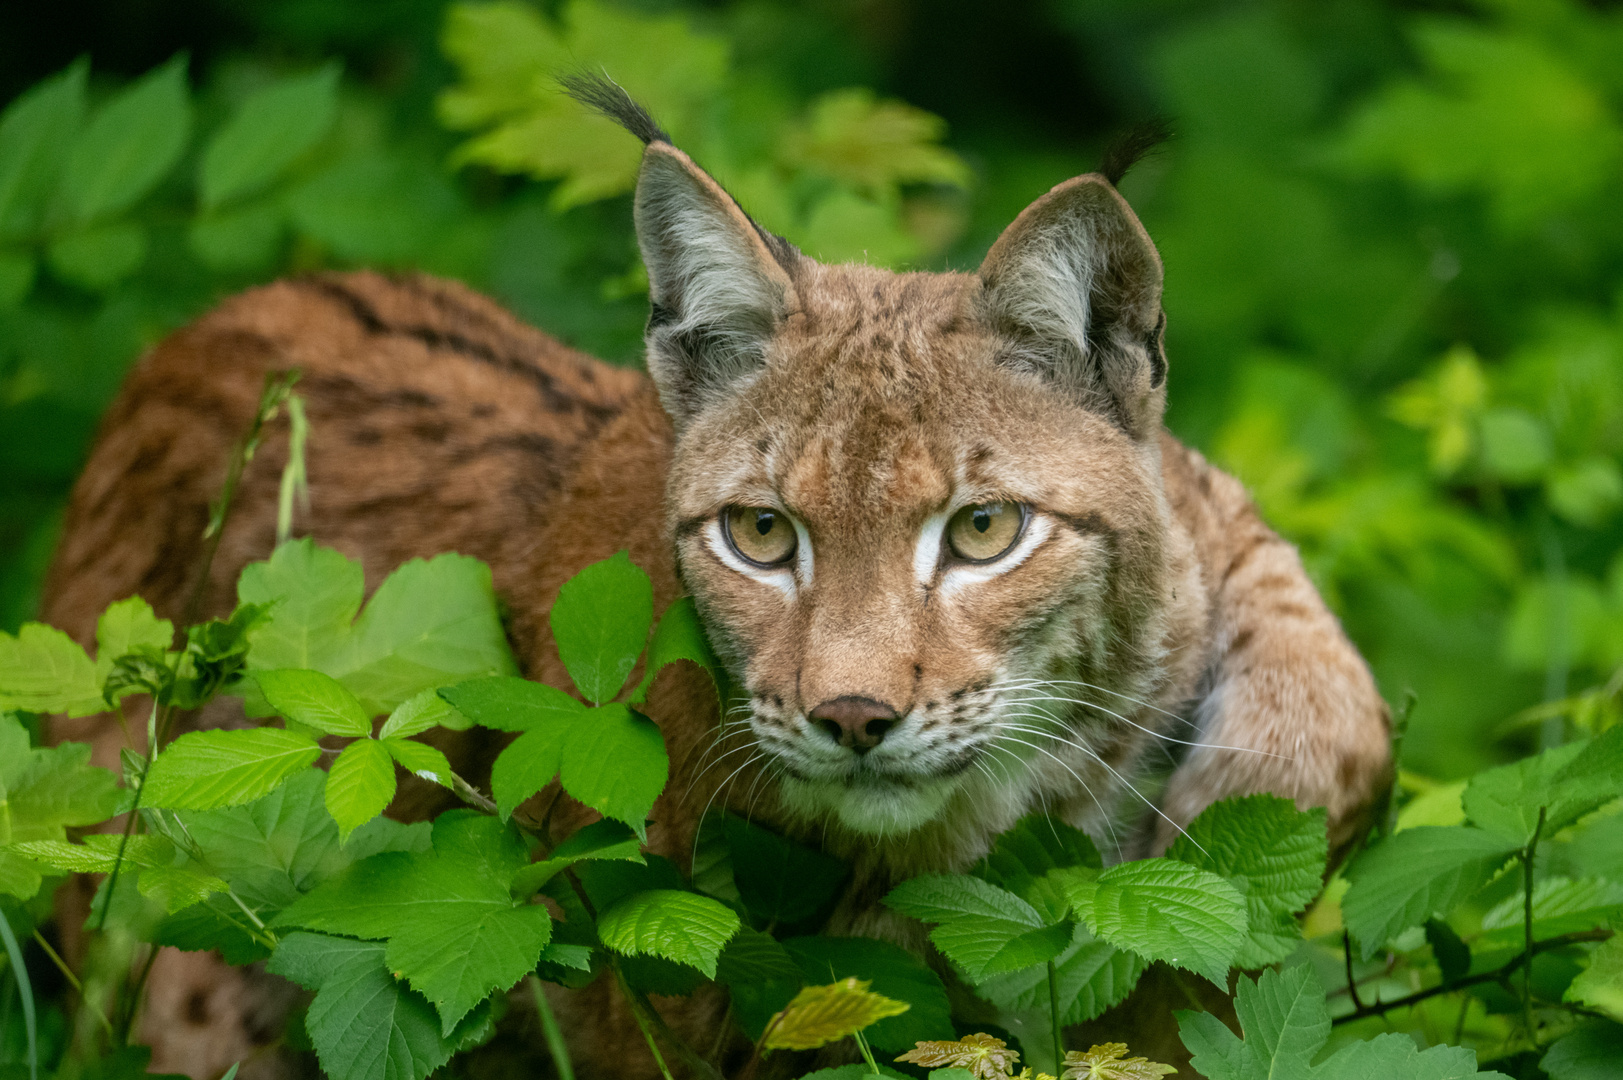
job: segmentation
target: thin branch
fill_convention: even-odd
[[[33,932],[33,938],[65,978],[84,1004],[90,1008],[109,1036],[113,1034],[112,1025],[98,1005],[85,997],[82,984],[70,967],[36,928]]]
[[[1522,859],[1524,866],[1524,928],[1525,936],[1522,998],[1523,1004],[1524,1023],[1529,1041],[1536,1050],[1538,1045],[1533,1008],[1532,978],[1533,936],[1533,920],[1534,864],[1538,842],[1546,821],[1546,808],[1541,806],[1534,831],[1523,853]]]
[[[1492,982],[1505,983],[1513,973],[1530,959],[1526,953],[1521,953],[1496,969],[1416,992],[1401,998],[1366,1005],[1332,1020],[1334,1026],[1374,1016],[1380,1016],[1389,1011],[1408,1007],[1438,995],[1458,991],[1473,986]],[[1531,951],[1535,955],[1576,944],[1606,941],[1614,937],[1614,930],[1599,929],[1566,934],[1534,943]]]
[[[1350,943],[1350,933],[1344,930],[1344,956],[1347,984],[1347,991],[1355,1009],[1363,1009],[1363,1004],[1358,995],[1357,984],[1353,971],[1352,951]]]

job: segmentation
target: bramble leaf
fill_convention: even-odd
[[[354,740],[336,759],[331,767],[325,793],[325,805],[339,826],[341,843],[347,840],[353,830],[381,814],[393,797],[397,787],[393,759],[381,742],[368,738]]]
[[[703,668],[720,691],[723,682],[722,667],[710,647],[691,596],[682,596],[669,605],[661,617],[648,648],[644,676],[630,698],[632,704],[643,702],[654,680],[663,668],[680,660],[687,660]]]
[[[669,766],[661,732],[652,721],[623,705],[611,704],[587,711],[567,734],[559,774],[563,787],[570,795],[602,814],[628,824],[641,838],[646,836],[646,818],[667,781]]]
[[[1545,751],[1539,755],[1479,773],[1468,782],[1462,801],[1471,823],[1524,845],[1536,827],[1541,807],[1546,811],[1544,836],[1550,836],[1586,814],[1615,799],[1623,788],[1623,728],[1614,728],[1592,741],[1571,743]]]
[[[901,913],[928,923],[943,923],[962,918],[990,919],[1016,924],[1028,928],[1038,928],[1044,925],[1042,917],[1027,903],[1008,891],[978,878],[942,875],[926,875],[908,880],[895,888],[884,899],[885,905]]]
[[[548,730],[572,723],[586,712],[588,707],[566,693],[553,687],[512,676],[498,676],[470,680],[440,689],[439,694],[459,712],[478,725],[502,731],[521,732]]]
[[[1130,1049],[1123,1042],[1093,1045],[1087,1052],[1069,1051],[1065,1054],[1060,1080],[1158,1080],[1164,1076],[1176,1074],[1178,1070],[1171,1066],[1150,1061],[1143,1057],[1125,1058]]]
[[[1049,873],[1057,869],[1083,868],[1101,871],[1102,860],[1091,839],[1081,830],[1037,813],[1027,816],[998,838],[991,851],[972,872],[975,876],[1007,890],[1027,901],[1050,923],[1065,919],[1070,905],[1058,878]]]
[[[453,730],[466,730],[472,723],[459,713],[434,688],[423,691],[397,706],[390,714],[377,735],[382,739],[397,737],[404,738],[421,733],[437,726]]]
[[[1553,1043],[1538,1064],[1551,1080],[1613,1080],[1617,1063],[1623,1057],[1623,1024],[1602,1021],[1589,1022]]]
[[[203,208],[210,209],[267,185],[316,142],[330,126],[335,114],[339,68],[334,63],[308,74],[283,79],[260,90],[244,100],[232,117],[218,130],[203,153],[199,172],[199,194]]]
[[[1234,959],[1234,966],[1253,969],[1286,959],[1301,940],[1301,932],[1294,917],[1320,893],[1327,854],[1326,819],[1324,810],[1298,811],[1292,801],[1267,794],[1221,801],[1205,809],[1168,850],[1168,856],[1224,877],[1245,898],[1249,935]]]
[[[85,114],[85,90],[89,64],[83,58],[14,98],[0,115],[0,238],[24,234],[35,228],[46,198],[52,191]]]
[[[514,875],[509,886],[515,896],[528,897],[556,873],[582,860],[623,860],[641,864],[645,862],[637,835],[622,822],[604,819],[581,828],[555,848],[549,858],[522,867]]]
[[[242,730],[211,730],[182,734],[153,761],[143,792],[143,802],[150,807],[200,810],[248,803],[274,790],[294,774],[317,761],[321,748],[306,736],[274,727]]]
[[[482,1011],[466,1018],[460,1027],[446,1034],[433,1008],[422,996],[407,989],[390,975],[383,944],[298,932],[284,937],[266,968],[316,992],[304,1022],[325,1074],[345,1080],[424,1080],[460,1047],[464,1033],[486,1021]]]
[[[1119,947],[1196,972],[1218,985],[1226,984],[1228,971],[1248,929],[1244,900],[1231,884],[1219,876],[1172,859],[1162,858],[1121,863],[1099,875],[1090,910],[1078,911],[1096,935]]]
[[[1359,944],[1361,957],[1367,959],[1393,936],[1434,916],[1443,917],[1456,905],[1485,885],[1520,844],[1512,839],[1469,826],[1447,827],[1426,826],[1402,831],[1363,852],[1345,871],[1351,884],[1340,905],[1347,929]]]
[[[584,568],[562,586],[548,617],[561,659],[579,691],[588,700],[602,705],[618,695],[648,640],[652,619],[652,589],[647,575],[622,552]]]
[[[66,713],[70,716],[90,715],[106,709],[95,665],[80,646],[60,630],[38,623],[25,623],[15,637],[0,630],[0,710],[12,709],[43,713]]]
[[[1061,1022],[1066,1025],[1078,1024],[1095,1018],[1127,998],[1150,963],[1142,957],[1094,937],[1084,924],[1074,924],[1069,945],[1053,959],[1055,970],[1055,994],[1061,1010]],[[1013,1013],[1040,1013],[1046,1017],[1051,1006],[1046,964],[985,978],[975,985],[975,994]]]
[[[448,788],[453,786],[451,765],[443,752],[425,743],[405,738],[393,737],[378,740],[390,756],[407,771],[420,778]]]
[[[692,893],[675,890],[661,889],[635,893],[616,902],[598,916],[598,934],[606,946],[628,956],[650,955],[696,967],[709,978],[715,978],[719,953],[741,926],[738,914],[718,901]]]
[[[850,977],[829,985],[804,987],[770,1022],[762,1045],[765,1049],[810,1050],[861,1031],[879,1020],[906,1012],[911,1006],[870,991],[871,982]]]
[[[98,618],[96,631],[97,649],[95,664],[95,677],[98,683],[104,683],[119,658],[140,651],[168,652],[173,642],[173,625],[168,619],[159,619],[145,600],[137,595],[110,604]]]
[[[1591,953],[1588,968],[1575,978],[1564,993],[1563,1000],[1584,1005],[1603,1013],[1623,1025],[1623,936],[1615,936],[1602,944]]]
[[[1011,1048],[1002,1040],[986,1034],[975,1033],[953,1041],[919,1041],[915,1048],[894,1059],[931,1068],[956,1068],[966,1070],[978,1080],[998,1080],[1011,1075],[1021,1053]]]
[[[782,945],[768,934],[746,927],[741,928],[727,944],[718,959],[716,980],[728,986],[746,986],[768,982],[787,983],[798,989],[803,980],[800,968]]]
[[[371,719],[359,700],[341,683],[320,671],[293,669],[255,671],[253,677],[267,700],[277,713],[296,723],[326,734],[353,737],[369,737],[372,731]]]
[[[731,853],[734,879],[742,901],[754,917],[783,925],[795,923],[814,915],[831,901],[849,873],[844,863],[815,849],[802,845],[731,814],[724,817],[725,838]]]

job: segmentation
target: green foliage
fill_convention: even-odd
[[[30,747],[28,734],[14,716],[0,712],[0,892],[24,901],[33,897],[41,887],[41,874],[28,856],[7,848],[18,843],[65,840],[67,827],[93,825],[113,814],[120,801],[114,776],[110,771],[89,765],[90,748],[84,744],[66,743],[51,749]]]
[[[598,919],[598,933],[606,946],[628,956],[649,955],[696,967],[709,978],[715,978],[718,958],[726,942],[740,929],[739,915],[717,900],[678,890],[651,890],[626,896],[601,913]]]
[[[1480,1076],[1508,1080],[1500,1072],[1478,1072],[1474,1053],[1466,1048],[1435,1046],[1421,1052],[1406,1035],[1387,1034],[1346,1046],[1314,1065],[1328,1039],[1331,1023],[1324,992],[1310,966],[1299,965],[1284,972],[1264,971],[1255,981],[1241,975],[1234,1002],[1244,1036],[1243,1040],[1210,1013],[1179,1012],[1181,1035],[1193,1055],[1192,1065],[1214,1080],[1264,1080],[1280,1076],[1302,1077],[1306,1080],[1342,1080],[1378,1076],[1398,1076],[1444,1080]]]

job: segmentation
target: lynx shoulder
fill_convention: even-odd
[[[1110,177],[1094,173],[1062,183],[1018,216],[974,274],[927,274],[819,264],[765,231],[626,100],[600,101],[647,142],[634,208],[652,299],[646,375],[598,363],[527,327],[464,287],[423,277],[322,274],[241,294],[160,345],[133,370],[73,494],[46,594],[45,617],[86,642],[105,603],[136,592],[173,617],[195,571],[207,508],[267,371],[298,367],[309,410],[310,534],[362,561],[371,585],[403,560],[454,549],[489,562],[526,675],[566,686],[545,619],[557,587],[581,566],[625,548],[654,577],[657,604],[689,592],[745,706],[724,725],[707,690],[679,670],[662,677],[649,706],[671,750],[672,780],[649,835],[656,850],[679,859],[690,851],[703,807],[731,806],[788,833],[812,837],[856,867],[833,930],[906,936],[876,905],[891,883],[920,872],[965,870],[1007,826],[1038,807],[1088,830],[1119,857],[1155,851],[1214,799],[1265,790],[1328,809],[1333,849],[1351,842],[1388,777],[1388,714],[1367,669],[1286,544],[1263,524],[1241,486],[1162,430],[1167,383],[1159,255]],[[209,614],[225,611],[240,567],[271,550],[281,447],[271,443],[249,469],[205,594]],[[249,1021],[202,1041],[155,1004],[145,1023],[156,1067],[200,1073],[253,1049]],[[488,736],[445,733],[441,745],[477,780],[501,745]],[[123,734],[109,716],[59,724],[56,737],[90,738],[111,765]],[[427,787],[405,787],[394,813],[422,817],[441,805]],[[582,1039],[613,1025],[582,1005]],[[200,726],[233,722],[225,712],[193,718]]]

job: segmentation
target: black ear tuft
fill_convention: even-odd
[[[639,138],[646,145],[655,142],[671,143],[671,137],[657,125],[646,109],[634,100],[625,89],[604,74],[581,72],[559,77],[559,83],[569,97],[611,119]]]
[[[1163,118],[1157,118],[1136,125],[1112,141],[1106,150],[1104,158],[1098,171],[1114,186],[1118,186],[1120,181],[1142,158],[1172,137],[1173,131],[1170,122]]]

